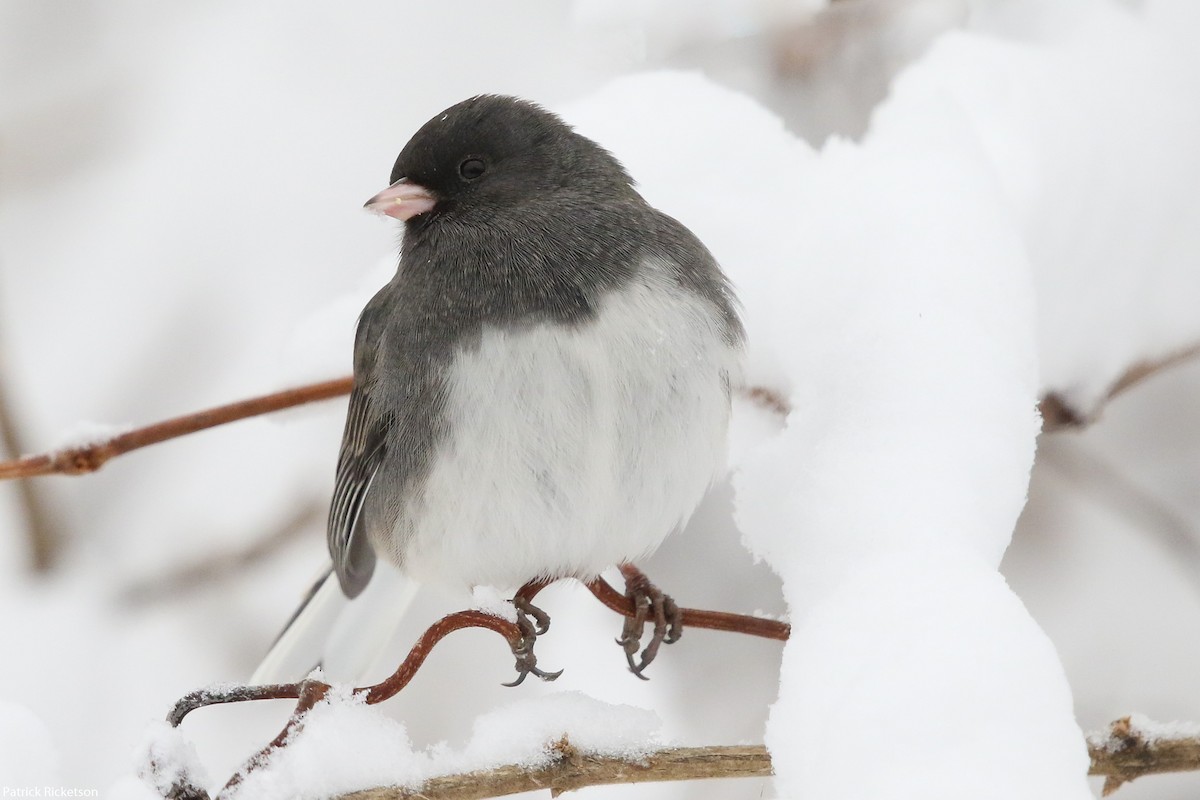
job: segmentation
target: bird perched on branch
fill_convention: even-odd
[[[291,627],[319,614],[320,598],[341,592],[354,598],[369,585],[380,557],[415,581],[510,588],[567,577],[588,580],[614,564],[621,566],[633,601],[655,619],[655,635],[637,662],[641,625],[627,624],[621,640],[632,668],[639,675],[663,641],[679,635],[673,606],[632,566],[687,521],[723,464],[731,391],[739,380],[744,335],[729,285],[712,255],[686,227],[646,203],[617,159],[539,106],[511,97],[485,95],[468,99],[435,116],[414,135],[395,162],[389,185],[365,206],[405,223],[397,275],[362,310],[354,348],[354,381],[327,525],[333,572]],[[513,599],[530,640],[549,618],[519,594]],[[544,676],[529,654],[518,653],[518,672]]]

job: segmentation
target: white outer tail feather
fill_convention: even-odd
[[[369,584],[357,598],[350,600],[342,592],[335,574],[330,573],[279,638],[251,677],[253,685],[301,681],[314,667],[321,666],[327,680],[339,683],[362,684],[390,641],[417,592],[419,584],[406,578],[389,565],[380,560]]]

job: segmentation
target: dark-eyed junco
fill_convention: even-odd
[[[344,594],[354,598],[370,583],[379,555],[416,581],[514,588],[534,579],[593,578],[604,569],[641,560],[688,519],[723,463],[732,387],[739,381],[744,336],[729,286],[713,256],[685,226],[647,204],[615,157],[539,106],[511,97],[484,95],[466,100],[435,116],[416,133],[395,161],[390,186],[367,202],[367,207],[405,222],[398,273],[361,312],[354,350],[354,380],[327,529],[334,572]]]

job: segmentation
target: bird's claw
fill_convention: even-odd
[[[655,659],[662,643],[671,644],[679,640],[682,634],[682,615],[675,601],[652,584],[640,572],[631,572],[627,577],[626,596],[634,607],[634,615],[626,617],[620,637],[616,641],[624,650],[630,671],[643,680],[649,679],[642,673]],[[645,624],[653,619],[653,633],[647,646],[638,654]]]
[[[531,674],[545,681],[553,681],[560,677],[563,671],[547,672],[537,667],[537,660],[533,650],[535,637],[523,636],[519,643],[512,651],[516,660],[515,667],[517,671],[517,677],[512,681],[501,685],[508,687],[514,687],[523,683],[526,677]]]
[[[531,674],[545,681],[554,681],[562,674],[562,670],[554,672],[548,672],[538,668],[534,648],[537,637],[544,634],[549,630],[550,618],[548,614],[531,603],[528,599],[518,595],[512,600],[517,616],[516,623],[521,634],[521,639],[512,651],[516,660],[515,667],[518,675],[512,682],[501,684],[507,687],[514,687],[523,683],[526,677]]]

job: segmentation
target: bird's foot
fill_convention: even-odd
[[[548,614],[533,604],[525,593],[529,584],[514,596],[512,602],[516,610],[516,623],[521,633],[521,638],[512,651],[516,661],[515,667],[518,674],[515,680],[502,685],[513,687],[521,684],[529,674],[547,681],[553,681],[562,674],[562,670],[554,672],[547,672],[538,668],[534,648],[538,636],[545,634],[549,630],[550,618]]]
[[[534,605],[526,596],[519,592],[514,597],[512,601],[517,613],[517,623],[524,635],[535,638],[548,632],[550,625],[550,617],[546,612]]]
[[[643,672],[656,657],[660,646],[678,641],[682,633],[682,614],[673,599],[654,586],[641,570],[629,564],[623,564],[619,567],[626,584],[626,595],[634,609],[634,616],[626,616],[621,636],[617,641],[625,652],[630,671],[642,680],[648,680]],[[653,620],[653,633],[647,646],[638,654],[645,625]]]

